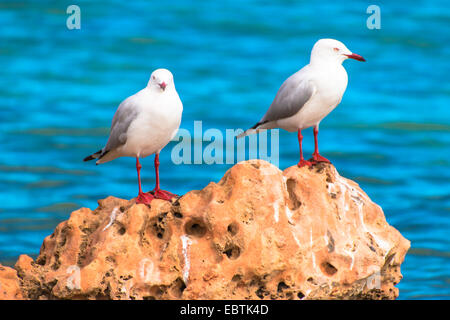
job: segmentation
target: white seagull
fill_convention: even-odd
[[[97,159],[96,164],[101,164],[125,156],[136,158],[136,165],[139,187],[139,194],[135,202],[149,204],[154,198],[168,200],[177,196],[169,192],[160,189],[159,178],[159,153],[175,135],[181,122],[183,106],[175,87],[172,73],[166,69],[156,69],[151,76],[146,87],[123,101],[119,106],[113,118],[109,138],[105,147],[84,159],[86,161]],[[150,193],[142,192],[140,173],[141,166],[138,159],[155,154],[156,188]]]
[[[300,150],[300,156],[299,167],[319,162],[331,162],[319,154],[317,137],[320,121],[325,117],[340,103],[347,86],[348,80],[347,72],[342,65],[343,61],[349,58],[361,61],[366,61],[363,57],[350,51],[342,42],[332,39],[322,39],[316,42],[311,52],[310,63],[291,76],[283,83],[268,110],[261,120],[251,128],[239,135],[238,138],[257,132],[262,129],[281,128],[290,132],[297,131]],[[309,161],[304,160],[302,150],[302,139],[301,130],[314,126],[315,149],[313,156]]]

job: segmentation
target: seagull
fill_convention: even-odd
[[[175,87],[172,73],[166,69],[158,69],[153,71],[146,87],[123,101],[119,106],[113,118],[109,138],[106,145],[100,150],[84,159],[86,161],[97,159],[96,164],[106,163],[119,157],[135,157],[139,188],[139,193],[135,203],[149,204],[154,199],[172,200],[176,195],[160,189],[159,176],[159,153],[170,141],[176,134],[181,122],[183,106]],[[142,191],[140,174],[141,166],[139,159],[155,154],[154,162],[156,175],[156,186],[152,192],[146,194]]]
[[[237,138],[258,132],[263,129],[281,128],[290,132],[297,131],[300,153],[299,167],[310,166],[315,163],[322,162],[331,162],[319,154],[318,141],[319,123],[340,103],[347,86],[348,80],[347,72],[342,65],[343,61],[349,58],[361,61],[366,61],[363,57],[350,51],[342,42],[332,39],[321,39],[315,43],[311,52],[310,63],[289,77],[280,87],[269,109],[259,122],[249,129],[237,136]],[[303,158],[301,130],[314,126],[315,149],[312,158],[308,161]]]

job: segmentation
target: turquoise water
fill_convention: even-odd
[[[101,166],[82,162],[82,158],[104,146],[114,111],[122,99],[144,87],[152,70],[161,67],[169,68],[174,73],[176,86],[184,104],[182,128],[192,130],[195,120],[203,120],[203,129],[248,128],[265,113],[282,81],[308,62],[311,47],[317,39],[326,37],[340,39],[353,51],[364,56],[368,62],[348,61],[344,63],[349,75],[349,85],[341,104],[321,123],[320,144],[322,154],[332,160],[341,174],[358,182],[374,201],[382,206],[388,221],[412,242],[412,246],[402,266],[403,279],[399,285],[401,299],[450,299],[450,132],[449,35],[450,15],[445,1],[377,2],[381,10],[381,30],[368,30],[366,8],[372,3],[364,1],[341,2],[323,0],[317,3],[310,1],[211,1],[193,4],[185,1],[114,1],[106,2],[78,1],[81,11],[81,30],[67,30],[66,4],[52,1],[0,2],[0,120],[0,262],[11,266],[22,252],[36,257],[44,237],[50,234],[58,223],[67,219],[71,211],[82,206],[96,208],[96,200],[111,195],[131,199],[137,192],[134,158],[122,158]],[[162,187],[178,194],[205,187],[210,181],[218,181],[231,165],[175,165],[169,160],[173,142],[160,154]],[[298,148],[295,134],[280,131],[280,168],[286,168],[298,162]],[[143,160],[143,184],[147,191],[154,186],[153,156]],[[313,136],[310,128],[304,132],[304,151],[309,155],[313,150]]]

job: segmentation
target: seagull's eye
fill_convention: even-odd
[[[339,48],[336,48],[336,47],[332,49],[336,52],[340,51],[339,50]]]

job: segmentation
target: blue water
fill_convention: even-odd
[[[203,120],[203,129],[248,128],[264,114],[283,80],[308,62],[311,46],[322,37],[341,39],[352,51],[364,56],[368,62],[348,61],[344,63],[349,75],[349,85],[340,106],[321,123],[320,144],[322,154],[331,159],[341,174],[357,181],[373,200],[383,207],[388,221],[412,242],[412,246],[402,266],[403,279],[399,285],[401,299],[450,299],[450,130],[449,35],[450,17],[447,1],[377,2],[381,10],[381,30],[368,30],[366,8],[373,3],[364,1],[341,2],[333,1],[206,1],[193,4],[185,1],[76,1],[81,9],[81,30],[68,30],[66,8],[69,3],[41,0],[20,2],[3,0],[0,4],[0,146],[0,262],[11,266],[21,252],[35,257],[44,238],[75,209],[84,206],[95,208],[97,200],[110,195],[131,199],[137,192],[134,159],[122,158],[101,166],[82,162],[82,158],[104,146],[114,111],[122,99],[144,87],[152,70],[161,67],[169,68],[174,73],[176,86],[184,104],[182,127],[192,131],[194,120]],[[162,187],[178,194],[205,187],[210,181],[218,181],[231,165],[175,165],[169,160],[173,142],[161,154]],[[298,148],[295,134],[280,131],[280,168],[286,168],[298,162]],[[153,156],[143,160],[143,183],[147,191],[154,186]],[[311,154],[313,147],[312,129],[304,131],[304,153]]]

